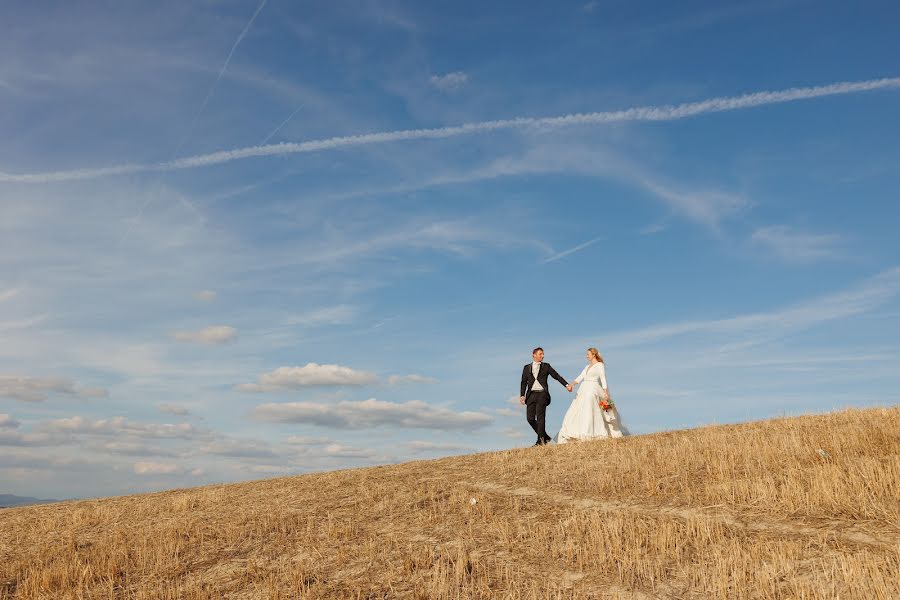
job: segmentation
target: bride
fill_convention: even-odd
[[[566,413],[557,440],[558,444],[579,440],[602,438],[618,438],[629,433],[622,424],[617,410],[609,395],[603,359],[596,348],[587,349],[586,358],[589,363],[575,380],[575,384],[581,384],[573,401]]]

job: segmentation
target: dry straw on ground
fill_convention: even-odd
[[[319,598],[506,598],[510,599],[633,598],[849,598],[896,599],[900,591],[900,406],[714,427],[555,447],[531,448],[382,467],[0,511],[0,598],[108,599]]]

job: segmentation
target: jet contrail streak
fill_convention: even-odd
[[[267,0],[261,0],[261,2],[233,44],[216,78],[210,88],[200,107],[194,115],[184,135],[176,147],[169,162],[174,161],[183,146],[191,136],[196,124],[214,93],[218,84],[225,72],[236,49],[247,33],[255,20],[266,4]],[[135,218],[128,226],[120,239],[120,243],[128,237],[134,226],[138,223],[154,199],[151,195],[141,206]]]
[[[721,97],[675,105],[637,107],[616,111],[581,113],[542,118],[526,117],[469,123],[441,128],[399,130],[288,143],[253,146],[181,158],[159,163],[132,164],[95,168],[25,174],[0,173],[0,182],[37,183],[97,178],[114,175],[180,170],[215,165],[248,158],[320,151],[409,140],[448,138],[492,131],[527,128],[548,129],[585,125],[645,121],[670,121],[711,113],[731,111],[761,106],[806,100],[821,97],[851,94],[875,90],[900,88],[900,77],[851,82],[842,82],[822,86],[793,88],[777,91],[764,91],[739,96]]]
[[[603,237],[597,237],[566,250],[555,254],[541,261],[542,264],[547,264],[555,261],[584,249],[601,240]]]
[[[299,105],[295,111],[294,111],[267,136],[261,143],[262,146],[266,145],[269,140],[283,127],[305,106],[305,102]]]
[[[212,97],[220,81],[228,67],[236,49],[248,32],[255,20],[266,4],[267,0],[262,0],[258,7],[245,26],[235,41],[228,54],[216,78],[210,88],[200,107],[194,116],[183,138],[179,143],[173,153],[172,159],[176,158],[178,153],[190,137],[196,124]]]

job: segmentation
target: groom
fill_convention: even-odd
[[[520,404],[527,406],[527,420],[538,436],[536,445],[545,445],[553,439],[545,431],[545,423],[546,409],[551,401],[547,378],[551,376],[563,385],[570,393],[573,388],[553,368],[550,364],[543,362],[544,352],[542,348],[538,347],[533,350],[531,363],[525,365],[523,369],[520,388]]]

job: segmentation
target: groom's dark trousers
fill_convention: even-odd
[[[545,390],[543,391],[530,391],[526,398],[526,417],[529,424],[534,430],[538,436],[538,440],[542,442],[551,439],[545,430],[546,412],[549,401],[549,393]]]

